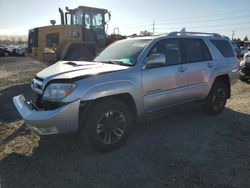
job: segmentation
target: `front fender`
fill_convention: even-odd
[[[112,81],[110,82],[97,85],[89,89],[86,93],[82,98],[82,101],[86,101],[93,100],[100,98],[107,97],[115,95],[124,94],[130,94],[132,97],[135,103],[138,115],[139,114],[141,114],[143,109],[143,99],[140,94],[140,89],[133,83],[129,81]]]

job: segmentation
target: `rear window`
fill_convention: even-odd
[[[203,40],[199,39],[182,39],[183,43],[183,47],[185,56],[185,62],[188,63],[204,61],[208,61],[212,59],[211,56],[211,55],[207,47],[204,43]]]
[[[230,44],[227,40],[210,40],[214,45],[220,52],[224,57],[234,57],[235,55],[233,50]]]

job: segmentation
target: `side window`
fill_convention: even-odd
[[[185,56],[185,63],[190,63],[202,61],[208,61],[212,59],[211,56],[211,55],[205,43],[200,39],[182,39],[183,43],[183,47]]]
[[[212,57],[210,52],[207,46],[204,42],[205,41],[200,40],[201,42],[201,43],[203,50],[203,61],[208,61],[212,60]]]
[[[183,39],[183,47],[185,55],[185,61],[186,63],[197,62],[202,61],[203,59],[202,47],[200,41],[196,39]]]
[[[185,62],[188,63],[204,61],[208,61],[212,59],[211,56],[211,55],[205,43],[200,39],[182,39],[183,43],[183,48],[185,56]]]
[[[49,33],[51,34],[46,34],[46,47],[57,47],[59,43],[59,33]]]
[[[104,29],[103,22],[103,15],[100,13],[96,13],[98,14],[94,14],[92,19],[93,29],[98,29],[103,30]]]
[[[86,29],[90,29],[91,27],[91,21],[90,14],[86,12],[85,15],[85,27]]]
[[[157,43],[150,52],[148,56],[149,56],[156,53],[160,53],[165,55],[166,59],[166,65],[173,65],[182,63],[181,51],[180,47],[180,43],[178,39],[166,39],[168,40],[164,40]]]
[[[233,57],[235,56],[234,52],[232,48],[227,40],[210,40],[214,45],[220,52],[224,57]]]

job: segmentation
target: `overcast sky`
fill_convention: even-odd
[[[121,35],[122,34],[130,35],[128,34],[138,33],[143,30],[147,30],[152,31],[152,25],[155,20],[155,30],[156,34],[161,33],[166,33],[172,31],[179,30],[184,27],[189,31],[217,32],[231,37],[233,29],[235,32],[235,37],[239,37],[244,38],[247,34],[250,38],[250,4],[249,0],[153,0],[149,1],[145,0],[129,0],[125,1],[111,0],[93,0],[89,1],[83,0],[14,0],[0,0],[0,35],[7,34],[15,34],[20,35],[27,34],[29,29],[41,26],[50,25],[50,20],[55,19],[59,25],[60,21],[60,17],[58,11],[58,6],[64,9],[66,5],[70,8],[75,8],[80,5],[105,8],[112,12],[112,19],[109,23],[109,33],[112,33],[114,27],[119,27]]]

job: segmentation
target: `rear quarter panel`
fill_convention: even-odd
[[[208,79],[208,85],[207,89],[204,93],[204,97],[206,97],[209,93],[212,87],[215,80],[218,76],[224,75],[228,75],[230,80],[230,84],[231,86],[237,82],[239,75],[239,64],[238,60],[236,56],[232,57],[224,57],[220,52],[213,44],[209,39],[205,39],[205,41],[211,53],[213,60],[214,65],[213,70],[211,74]]]

